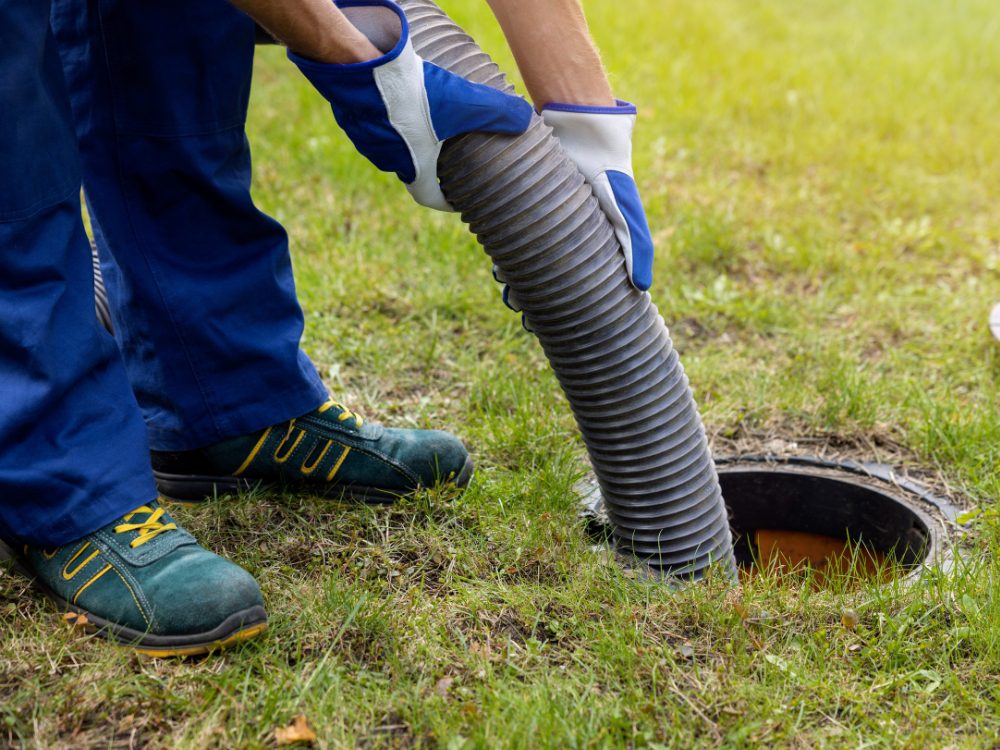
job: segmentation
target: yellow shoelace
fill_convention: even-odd
[[[172,522],[164,524],[159,521],[166,511],[161,507],[154,510],[148,506],[142,506],[123,517],[124,523],[115,527],[115,533],[123,533],[138,531],[139,535],[129,543],[132,548],[138,547],[162,533],[177,529],[176,524]],[[149,515],[142,523],[129,523],[134,516],[144,513]]]
[[[317,410],[322,414],[332,408],[336,408],[342,411],[338,416],[338,421],[342,422],[354,418],[356,427],[359,428],[363,425],[363,418],[359,415],[351,411],[345,406],[339,402],[330,399]]]

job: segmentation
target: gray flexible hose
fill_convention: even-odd
[[[456,207],[502,273],[523,308],[529,328],[536,334],[567,396],[588,449],[620,550],[637,556],[660,573],[697,579],[715,562],[732,574],[736,573],[728,519],[701,420],[665,323],[647,294],[637,291],[629,282],[614,232],[575,166],[537,115],[526,133],[516,138],[472,133],[446,142],[439,160],[439,178],[446,197]],[[398,0],[409,18],[414,48],[424,59],[478,83],[513,92],[502,72],[468,35],[430,0]]]
[[[95,308],[98,319],[104,328],[109,332],[113,332],[109,301],[101,270],[97,248],[95,243],[91,242],[92,260],[94,277],[95,297]]]

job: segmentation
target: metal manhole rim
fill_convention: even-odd
[[[929,506],[957,529],[962,527],[957,520],[962,510],[950,501],[938,495],[929,487],[898,472],[897,468],[889,464],[877,462],[864,462],[851,459],[835,460],[806,455],[748,454],[735,454],[715,457],[716,466],[720,468],[729,468],[741,464],[754,464],[778,467],[784,465],[801,466],[841,471],[865,478],[876,480],[912,495]]]
[[[714,460],[720,474],[734,472],[740,468],[766,470],[820,469],[836,474],[830,478],[850,482],[852,478],[869,481],[872,489],[905,506],[926,524],[932,539],[925,558],[894,580],[903,585],[912,585],[921,579],[930,571],[948,572],[962,555],[958,547],[958,535],[965,527],[957,521],[961,508],[923,484],[900,474],[897,468],[880,462],[865,462],[852,459],[835,460],[807,455],[737,454],[716,456]],[[581,506],[580,517],[589,523],[610,529],[612,525],[603,508],[603,498],[595,477],[589,473],[576,484]],[[615,555],[624,566],[635,570],[637,561],[616,550]],[[614,550],[613,534],[606,543]]]

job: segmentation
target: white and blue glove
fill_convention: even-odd
[[[650,229],[634,177],[632,165],[632,135],[636,118],[636,106],[616,99],[616,106],[584,106],[553,103],[545,105],[541,112],[542,118],[552,129],[566,152],[579,168],[613,227],[624,254],[626,269],[634,286],[643,291],[648,290],[652,283],[653,245]]]
[[[437,160],[445,139],[473,131],[517,135],[528,129],[533,107],[525,100],[484,85],[472,83],[421,59],[414,51],[405,14],[399,6],[389,0],[338,0],[336,4],[354,25],[382,50],[391,47],[383,56],[368,62],[349,64],[327,64],[305,59],[291,52],[287,54],[320,93],[330,102],[335,118],[358,150],[382,171],[395,172],[419,204],[441,210],[454,211],[443,195],[437,177]]]
[[[632,163],[632,134],[636,118],[636,107],[618,99],[616,106],[586,106],[549,103],[541,111],[541,115],[590,185],[602,209],[611,223],[622,249],[627,272],[632,283],[638,290],[645,291],[651,286],[654,249],[649,226],[634,178]],[[521,305],[506,283],[503,289],[503,302],[513,310],[520,313]],[[503,284],[504,280],[498,268],[494,267],[494,278]]]

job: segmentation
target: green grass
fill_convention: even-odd
[[[0,574],[0,747],[270,747],[274,729],[305,713],[324,747],[554,748],[715,746],[988,747],[1000,742],[1000,522],[990,509],[1000,494],[1000,346],[989,338],[985,319],[1000,291],[1000,23],[990,0],[747,0],[592,2],[587,7],[618,93],[640,104],[635,165],[659,247],[653,296],[671,327],[717,450],[752,448],[777,435],[812,448],[879,456],[932,475],[984,511],[975,519],[968,564],[917,585],[813,591],[807,582],[762,576],[733,591],[717,580],[677,593],[633,579],[590,547],[569,489],[582,470],[583,449],[567,407],[536,343],[501,304],[486,256],[456,218],[413,207],[401,187],[357,157],[321,102],[275,48],[259,53],[249,130],[256,157],[255,197],[289,228],[307,329],[305,345],[334,393],[369,417],[399,426],[442,426],[465,437],[478,463],[477,480],[464,496],[425,495],[391,508],[366,508],[275,496],[250,496],[176,514],[205,544],[246,566],[262,581],[273,624],[269,635],[215,658],[190,662],[153,662],[64,631],[50,606],[14,575]],[[508,69],[514,67],[484,3],[456,0],[444,5]],[[840,624],[846,608],[860,615],[855,630]]]

